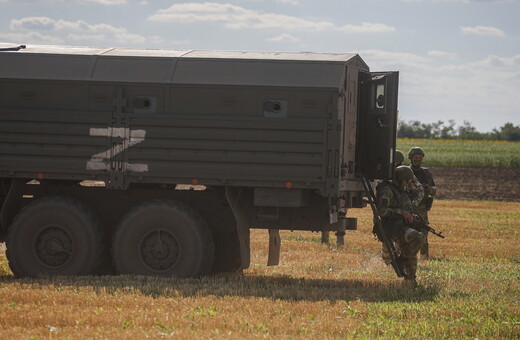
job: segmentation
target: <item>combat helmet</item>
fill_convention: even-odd
[[[394,173],[395,179],[400,182],[401,182],[405,180],[412,180],[413,176],[414,176],[413,172],[411,168],[407,166],[401,165],[402,166],[398,166],[395,170],[395,175]]]
[[[424,151],[419,147],[412,147],[409,152],[408,154],[408,158],[411,159],[415,155],[422,155],[424,158],[425,154]]]
[[[404,159],[404,154],[400,151],[399,150],[395,150],[394,155],[394,163],[400,163],[404,162],[405,158]]]

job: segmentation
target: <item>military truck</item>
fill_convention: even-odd
[[[356,219],[348,217],[347,209],[363,207],[364,190],[361,179],[392,178],[396,129],[398,72],[372,72],[359,55],[352,53],[284,53],[236,51],[165,50],[52,46],[14,46],[3,44],[0,48],[0,242],[6,242],[9,265],[16,276],[59,275],[84,275],[110,273],[189,277],[248,268],[250,261],[249,233],[251,228],[269,229],[269,264],[278,264],[280,249],[280,230],[343,231],[356,228]]]

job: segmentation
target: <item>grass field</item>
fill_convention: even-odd
[[[413,139],[401,138],[397,140],[397,148],[404,153],[406,158],[411,147],[420,146],[426,152],[425,163],[428,166],[457,166],[480,167],[520,167],[520,142],[491,141],[453,140],[443,139],[434,140],[428,139]],[[408,159],[405,163],[409,164]]]
[[[3,251],[0,251],[0,339],[51,339],[234,338],[318,338],[322,339],[343,338],[494,338],[520,339],[520,203],[436,201],[431,216],[432,225],[448,237],[444,240],[434,237],[430,238],[432,259],[419,264],[419,288],[415,291],[401,286],[393,271],[383,265],[379,257],[379,244],[371,235],[371,218],[369,209],[352,210],[352,215],[358,217],[359,231],[348,232],[344,248],[320,244],[320,234],[305,232],[282,232],[282,265],[266,268],[268,232],[256,230],[252,233],[252,267],[240,275],[221,275],[195,279],[166,279],[151,277],[67,277],[32,279],[14,279],[8,269]]]

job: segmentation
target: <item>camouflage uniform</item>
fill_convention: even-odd
[[[406,192],[409,198],[412,203],[414,210],[414,211],[417,215],[416,209],[419,205],[423,199],[424,195],[424,191],[423,187],[416,177],[414,176],[412,180],[411,179],[407,188],[406,187]],[[375,192],[376,188],[384,182],[384,180],[379,180],[372,185],[372,186]]]
[[[414,213],[418,215],[427,223],[429,223],[428,216],[428,212],[431,208],[434,196],[436,192],[435,182],[433,177],[431,173],[427,168],[410,166],[414,173],[415,177],[416,177],[424,188],[424,197],[414,209]],[[428,236],[428,231],[421,230],[426,237],[426,241],[420,251],[420,254],[425,257],[428,257],[429,253],[429,248],[427,236]]]
[[[395,183],[385,181],[377,186],[377,200],[379,212],[386,233],[389,239],[396,243],[396,248],[402,261],[405,277],[405,279],[415,282],[417,267],[417,253],[425,241],[424,235],[411,227],[414,225],[405,223],[401,215],[401,211],[405,210],[412,213],[412,204],[407,195],[406,191]],[[392,261],[387,247],[383,244],[382,252],[383,260],[388,264]]]
[[[407,189],[408,195],[414,207],[417,207],[422,200],[424,196],[424,192],[423,187],[414,175],[412,179],[409,183],[409,187]],[[399,150],[395,150],[394,155],[394,166],[396,167],[401,166],[404,161],[404,154]],[[382,181],[378,182],[381,183]]]
[[[412,202],[414,208],[418,207],[422,201],[424,197],[424,189],[423,187],[415,175],[414,175],[413,179],[410,181],[408,189],[409,197]]]

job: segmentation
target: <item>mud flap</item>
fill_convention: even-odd
[[[241,262],[241,269],[245,269],[249,268],[250,264],[250,232],[249,227],[251,223],[245,207],[243,203],[240,199],[242,188],[226,187],[226,198],[232,210],[236,220],[237,226],[237,230],[239,241],[240,246]]]
[[[280,257],[281,241],[280,235],[278,229],[269,229],[269,246],[268,259],[267,266],[275,266],[279,264]]]

